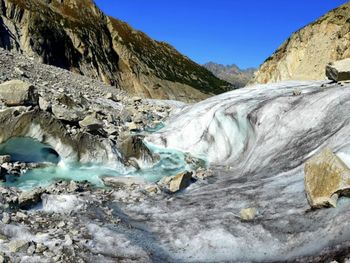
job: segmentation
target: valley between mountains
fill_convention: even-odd
[[[168,44],[154,40],[119,20],[107,16],[90,0],[61,0],[45,1],[0,0],[0,228],[0,262],[271,262],[349,262],[350,235],[348,219],[350,214],[350,64],[346,51],[317,60],[317,73],[301,75],[295,69],[295,60],[289,57],[313,56],[309,49],[322,38],[315,36],[316,28],[328,23],[326,34],[342,34],[340,38],[345,46],[349,27],[342,26],[350,15],[349,2],[295,34],[258,69],[239,70],[236,66],[228,67],[211,63],[203,67],[181,54]],[[312,66],[313,57],[305,60],[300,68]],[[310,29],[314,33],[306,38]],[[296,37],[304,37],[299,43]]]

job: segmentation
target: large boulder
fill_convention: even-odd
[[[0,99],[5,105],[10,106],[28,106],[37,105],[38,103],[39,96],[34,87],[34,86],[29,83],[21,81],[22,80],[13,80],[0,84]]]
[[[350,190],[350,170],[340,158],[333,153],[331,149],[327,148],[309,160],[305,165],[305,190],[309,203],[312,208],[318,208],[331,206],[336,207],[337,200],[339,196],[348,194]]]
[[[122,141],[119,148],[126,163],[129,160],[136,159],[144,163],[152,163],[158,160],[159,160],[159,155],[152,153],[147,147],[143,141],[143,137],[141,136],[132,136],[128,137]]]
[[[23,209],[27,209],[32,207],[36,205],[37,203],[41,201],[41,196],[45,191],[45,190],[41,188],[38,188],[31,191],[24,191],[19,195],[18,199],[18,203],[19,207]]]
[[[336,81],[341,81],[350,80],[350,58],[346,58],[348,59],[341,60],[331,63],[326,66],[326,76],[330,79]]]
[[[52,108],[52,112],[56,118],[63,121],[72,122],[78,122],[84,119],[84,118],[86,114],[84,109],[76,108],[67,108],[66,106],[59,104],[56,103],[51,106]]]
[[[87,115],[83,120],[79,122],[80,127],[84,128],[89,131],[95,131],[103,128],[103,123],[99,120],[97,119],[95,115]]]
[[[161,180],[158,182],[158,186],[166,191],[166,192],[175,193],[184,189],[190,185],[192,180],[192,172],[185,171],[171,177],[165,177]]]

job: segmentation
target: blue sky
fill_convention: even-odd
[[[126,0],[122,1],[96,0],[96,4],[107,14],[127,22],[135,28],[146,33],[154,39],[168,42],[181,52],[200,64],[210,61],[226,64],[234,63],[243,68],[259,65],[293,32],[313,21],[332,9],[346,2],[345,0],[241,0],[179,0],[175,1],[159,0]]]

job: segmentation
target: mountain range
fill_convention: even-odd
[[[256,70],[255,68],[241,69],[236,65],[235,64],[229,65],[224,65],[213,62],[209,62],[203,65],[203,66],[213,73],[217,77],[230,83],[236,88],[240,88],[246,86],[246,85],[254,76],[254,74]]]

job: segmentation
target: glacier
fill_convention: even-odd
[[[208,181],[194,184],[180,194],[145,201],[142,205],[126,205],[123,210],[135,222],[145,222],[145,229],[157,237],[159,243],[171,260],[188,262],[257,261],[255,262],[288,260],[294,262],[301,260],[314,259],[320,254],[349,248],[350,232],[348,219],[350,215],[350,199],[341,198],[337,208],[311,211],[304,192],[304,174],[303,170],[305,161],[324,147],[329,147],[348,164],[350,160],[350,84],[340,85],[322,81],[316,82],[291,81],[281,83],[255,86],[237,90],[213,97],[193,105],[186,106],[168,120],[164,128],[146,138],[147,143],[162,147],[190,153],[195,156],[205,158],[216,175]],[[258,211],[258,217],[252,222],[242,222],[239,217],[240,209],[254,206]],[[302,91],[300,96],[293,95],[296,89]]]

